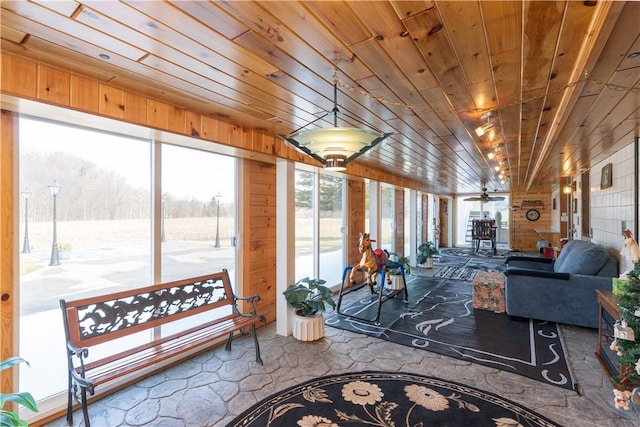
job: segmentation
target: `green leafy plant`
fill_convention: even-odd
[[[387,264],[391,267],[389,270],[389,275],[401,275],[401,270],[399,265],[403,265],[406,274],[411,274],[410,260],[408,257],[396,254],[396,253],[391,252],[388,253],[389,257],[389,264]]]
[[[332,290],[324,285],[326,281],[322,279],[313,279],[306,277],[301,279],[294,285],[289,286],[283,293],[288,304],[295,309],[297,314],[306,317],[311,317],[326,311],[326,303],[334,309],[336,305],[332,298],[333,294]]]
[[[20,393],[0,394],[0,407],[3,408],[6,402],[12,402],[22,406],[34,412],[38,412],[37,406],[35,401],[31,394],[27,392],[22,392]],[[0,426],[12,426],[27,427],[28,425],[24,420],[20,418],[17,412],[8,411],[0,408],[0,422]],[[0,371],[9,368],[19,363],[23,362],[29,365],[27,361],[19,357],[12,357],[1,362],[0,363]]]
[[[439,254],[439,252],[435,245],[432,241],[426,241],[428,242],[421,243],[418,247],[417,264],[424,264],[428,258],[432,258],[434,255]]]

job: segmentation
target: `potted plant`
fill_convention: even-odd
[[[304,341],[313,341],[324,337],[324,321],[322,313],[327,310],[327,304],[333,308],[336,306],[333,300],[333,294],[332,290],[324,285],[326,281],[322,279],[313,279],[306,277],[301,279],[294,285],[288,287],[283,293],[289,306],[295,310],[295,315],[293,321],[293,334],[294,338]]]
[[[389,267],[388,271],[390,283],[388,287],[393,290],[400,289],[404,288],[404,279],[402,276],[402,269],[399,267],[403,265],[405,274],[411,274],[410,260],[408,257],[396,254],[396,253],[391,252],[387,255],[389,255],[388,267]]]
[[[426,268],[433,268],[433,256],[440,253],[432,241],[428,241],[420,244],[418,247],[417,263]]]
[[[6,402],[12,402],[18,405],[22,405],[32,411],[38,412],[37,406],[35,401],[31,394],[27,392],[19,392],[21,393],[0,394],[0,426],[11,426],[28,427],[26,421],[20,418],[18,413],[2,409]],[[0,363],[0,371],[11,367],[19,363],[24,362],[29,365],[27,361],[19,357],[12,357],[1,362]]]
[[[58,243],[57,246],[59,257],[59,259],[69,259],[71,253],[72,247],[73,246],[69,243]]]

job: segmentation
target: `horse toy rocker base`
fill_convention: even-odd
[[[358,271],[366,271],[366,282],[370,288],[372,294],[375,293],[373,288],[377,281],[380,270],[386,270],[388,259],[388,253],[380,249],[372,250],[371,244],[375,240],[370,240],[370,233],[360,233],[359,244],[358,248],[359,252],[362,256],[359,263],[353,266],[350,273],[349,280],[352,285],[356,285],[355,274]],[[389,275],[386,275],[387,283],[391,285],[391,279]]]
[[[386,290],[383,283],[380,284],[377,298],[376,313],[375,317],[366,316],[358,316],[354,313],[351,313],[349,307],[346,312],[341,309],[343,298],[346,294],[356,291],[368,284],[372,295],[376,294],[374,287],[380,274],[385,278],[387,283],[391,285],[391,279],[388,273],[388,268],[399,268],[404,282],[404,268],[401,263],[389,263],[389,253],[380,249],[372,250],[370,237],[369,233],[361,233],[359,241],[359,251],[362,256],[360,262],[354,266],[348,266],[344,268],[336,309],[337,313],[342,316],[367,322],[373,322],[376,326],[380,326],[380,320],[382,304],[393,299],[402,292],[404,295],[404,302],[409,304],[409,298],[406,284],[406,280],[401,289],[390,290]],[[355,271],[366,271],[366,281],[359,286],[355,286],[356,283]],[[348,289],[344,289],[347,283],[352,286]]]

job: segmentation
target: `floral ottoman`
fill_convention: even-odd
[[[504,280],[505,278],[502,273],[493,272],[479,271],[473,281],[473,308],[482,309],[501,313],[505,312]]]

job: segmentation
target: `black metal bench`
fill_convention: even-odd
[[[231,287],[227,269],[214,274],[72,301],[59,300],[63,314],[68,362],[68,392],[67,423],[73,424],[73,399],[80,400],[86,427],[90,425],[87,406],[87,392],[93,395],[97,386],[155,365],[193,349],[203,349],[227,336],[226,350],[230,351],[234,333],[250,331],[254,338],[257,362],[262,364],[256,330],[258,322],[266,323],[265,317],[257,313],[255,303],[261,299],[257,295],[245,298],[236,296]],[[171,322],[211,311],[212,319],[140,345],[130,345],[123,349],[121,343],[117,343],[117,350],[96,359],[89,358],[89,348],[143,331],[149,331]],[[245,301],[249,312],[245,315],[238,306],[239,301]],[[158,328],[153,333],[160,333]]]

